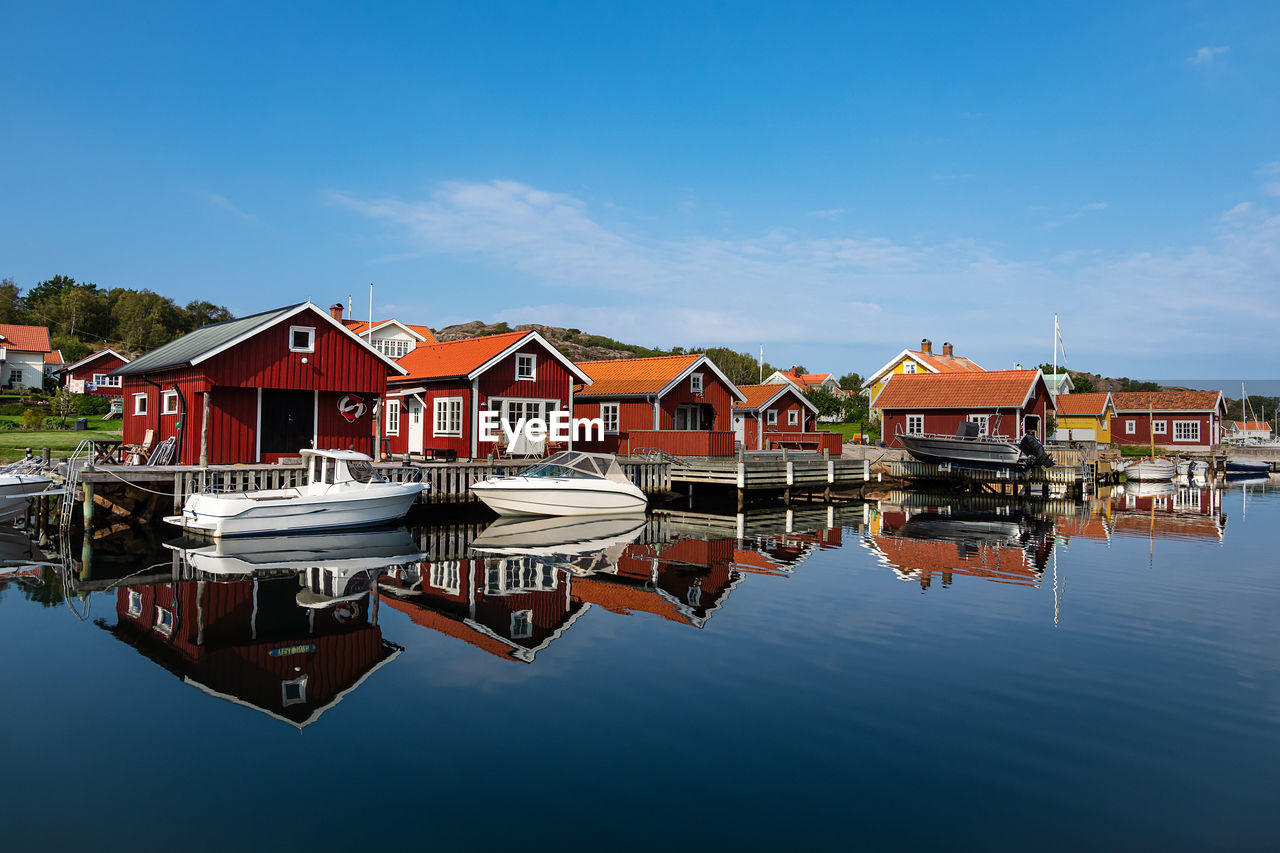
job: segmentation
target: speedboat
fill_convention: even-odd
[[[28,506],[30,499],[50,489],[53,480],[45,476],[33,473],[0,473],[0,520],[6,520],[22,514]]]
[[[501,516],[524,515],[576,516],[581,515],[619,515],[644,512],[648,503],[644,493],[626,477],[614,455],[562,450],[516,475],[490,478],[472,484],[471,488],[478,498]]]
[[[374,469],[371,457],[355,451],[302,449],[301,453],[306,467],[306,483],[296,488],[193,494],[187,498],[181,515],[164,517],[165,521],[178,526],[189,532],[216,538],[289,533],[382,525],[402,519],[425,486],[420,482],[390,483]]]
[[[954,436],[934,434],[896,434],[897,440],[912,456],[921,461],[969,468],[1026,470],[1034,466],[1053,467],[1054,461],[1034,435],[1028,433],[1017,443],[1003,436],[979,436],[979,423],[962,422]]]
[[[503,517],[495,521],[471,542],[471,550],[485,555],[550,556],[578,555],[606,549],[619,544],[630,544],[638,537],[648,523],[644,517],[637,514],[617,516],[600,516],[547,517],[543,516]]]
[[[1265,459],[1228,458],[1225,464],[1225,473],[1232,475],[1242,475],[1246,474],[1255,475],[1268,475],[1270,471],[1270,462]]]
[[[1168,457],[1157,456],[1140,459],[1125,466],[1123,472],[1127,480],[1136,481],[1172,481],[1177,473],[1177,467],[1174,461]]]

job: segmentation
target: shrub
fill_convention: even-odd
[[[110,408],[109,400],[105,397],[89,394],[76,395],[74,406],[76,414],[80,416],[99,415],[106,414]]]
[[[29,408],[22,412],[21,428],[24,430],[35,430],[41,427],[45,419],[43,413],[34,409]]]
[[[46,417],[41,420],[41,428],[45,430],[62,430],[71,429],[73,425],[73,421],[64,419],[60,417]]]

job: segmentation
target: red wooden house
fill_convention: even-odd
[[[406,375],[394,377],[389,382],[383,420],[384,443],[389,452],[421,454],[426,450],[448,451],[459,457],[482,458],[495,451],[500,443],[481,441],[480,411],[496,411],[502,420],[514,427],[523,419],[540,418],[549,420],[556,410],[572,414],[574,383],[591,381],[588,376],[534,330],[528,330],[433,344],[422,344],[398,360]],[[522,436],[507,450],[515,455],[541,455],[544,442],[529,442]]]
[[[816,431],[818,410],[795,384],[786,383],[738,386],[747,400],[734,405],[734,427],[736,441],[749,450],[766,450],[779,448],[827,450],[839,454],[842,438],[836,433]]]
[[[730,456],[734,453],[733,403],[746,401],[745,395],[703,354],[581,362],[577,366],[590,376],[591,386],[575,389],[574,410],[575,418],[601,418],[605,428],[605,441],[579,445],[583,449],[626,454],[648,448],[662,450],[673,455]]]
[[[1114,444],[1148,446],[1154,443],[1157,447],[1172,450],[1207,450],[1222,441],[1223,421],[1226,411],[1224,396],[1220,391],[1161,391],[1157,392],[1111,392],[1116,414],[1112,421],[1111,439]]]
[[[121,376],[111,375],[112,371],[129,363],[129,359],[111,349],[105,349],[94,353],[64,368],[61,372],[63,384],[73,393],[92,394],[103,396],[119,397],[121,393]]]
[[[385,391],[388,374],[401,375],[406,371],[316,306],[309,302],[202,327],[109,373],[120,378],[124,401],[123,436],[125,443],[143,444],[150,429],[156,443],[171,436],[177,439],[177,464],[270,462],[295,455],[305,447],[371,449],[374,405]]]
[[[1006,437],[1016,441],[1029,432],[1044,441],[1047,418],[1054,413],[1052,398],[1040,370],[1025,369],[972,372],[894,374],[871,402],[871,406],[882,411],[884,440],[892,446],[896,445],[895,435],[900,433],[955,435],[961,422],[970,421],[980,423],[980,434]]]
[[[308,609],[298,605],[299,577],[291,575],[212,582],[194,581],[117,588],[116,624],[106,629],[185,682],[215,697],[248,707],[300,728],[314,721],[375,670],[397,656],[401,648],[386,641],[370,616],[368,597],[347,603],[341,608]]]

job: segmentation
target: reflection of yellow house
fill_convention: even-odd
[[[1094,441],[1105,444],[1111,442],[1111,421],[1115,414],[1114,402],[1109,392],[1073,393],[1059,395],[1056,400],[1057,410],[1056,420],[1057,428],[1053,438],[1060,441]]]
[[[888,362],[866,380],[862,387],[862,392],[867,395],[869,400],[874,400],[891,377],[896,374],[967,372],[984,370],[969,358],[954,356],[952,343],[944,343],[941,355],[932,352],[932,341],[923,339],[919,350],[905,349]],[[878,410],[872,410],[872,417],[879,419],[880,415]]]

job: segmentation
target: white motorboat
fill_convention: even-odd
[[[0,521],[20,516],[28,507],[30,499],[49,490],[52,485],[51,479],[42,475],[33,473],[0,473]]]
[[[420,483],[391,483],[373,468],[370,456],[355,451],[305,449],[300,451],[306,466],[306,483],[296,488],[218,493],[202,493],[188,496],[181,515],[163,519],[190,532],[213,537],[248,536],[375,526],[402,519],[425,486]]]
[[[643,512],[648,504],[644,493],[627,478],[614,455],[562,450],[516,475],[491,478],[472,484],[471,488],[478,498],[500,515],[546,515],[550,516],[617,515]]]
[[[636,514],[617,516],[587,516],[557,517],[535,516],[506,517],[496,520],[471,542],[471,549],[476,553],[499,556],[507,555],[556,557],[580,555],[634,542],[648,523],[644,516]]]
[[[1166,457],[1155,456],[1142,459],[1131,463],[1124,467],[1123,472],[1127,480],[1134,481],[1172,481],[1177,473],[1177,467],[1174,461]]]
[[[165,543],[166,548],[179,552],[193,570],[220,577],[238,578],[265,572],[303,572],[318,567],[349,573],[378,570],[390,566],[422,561],[429,558],[403,526],[387,529],[347,530],[321,534],[315,533],[235,538],[213,542],[203,538],[185,538]]]

